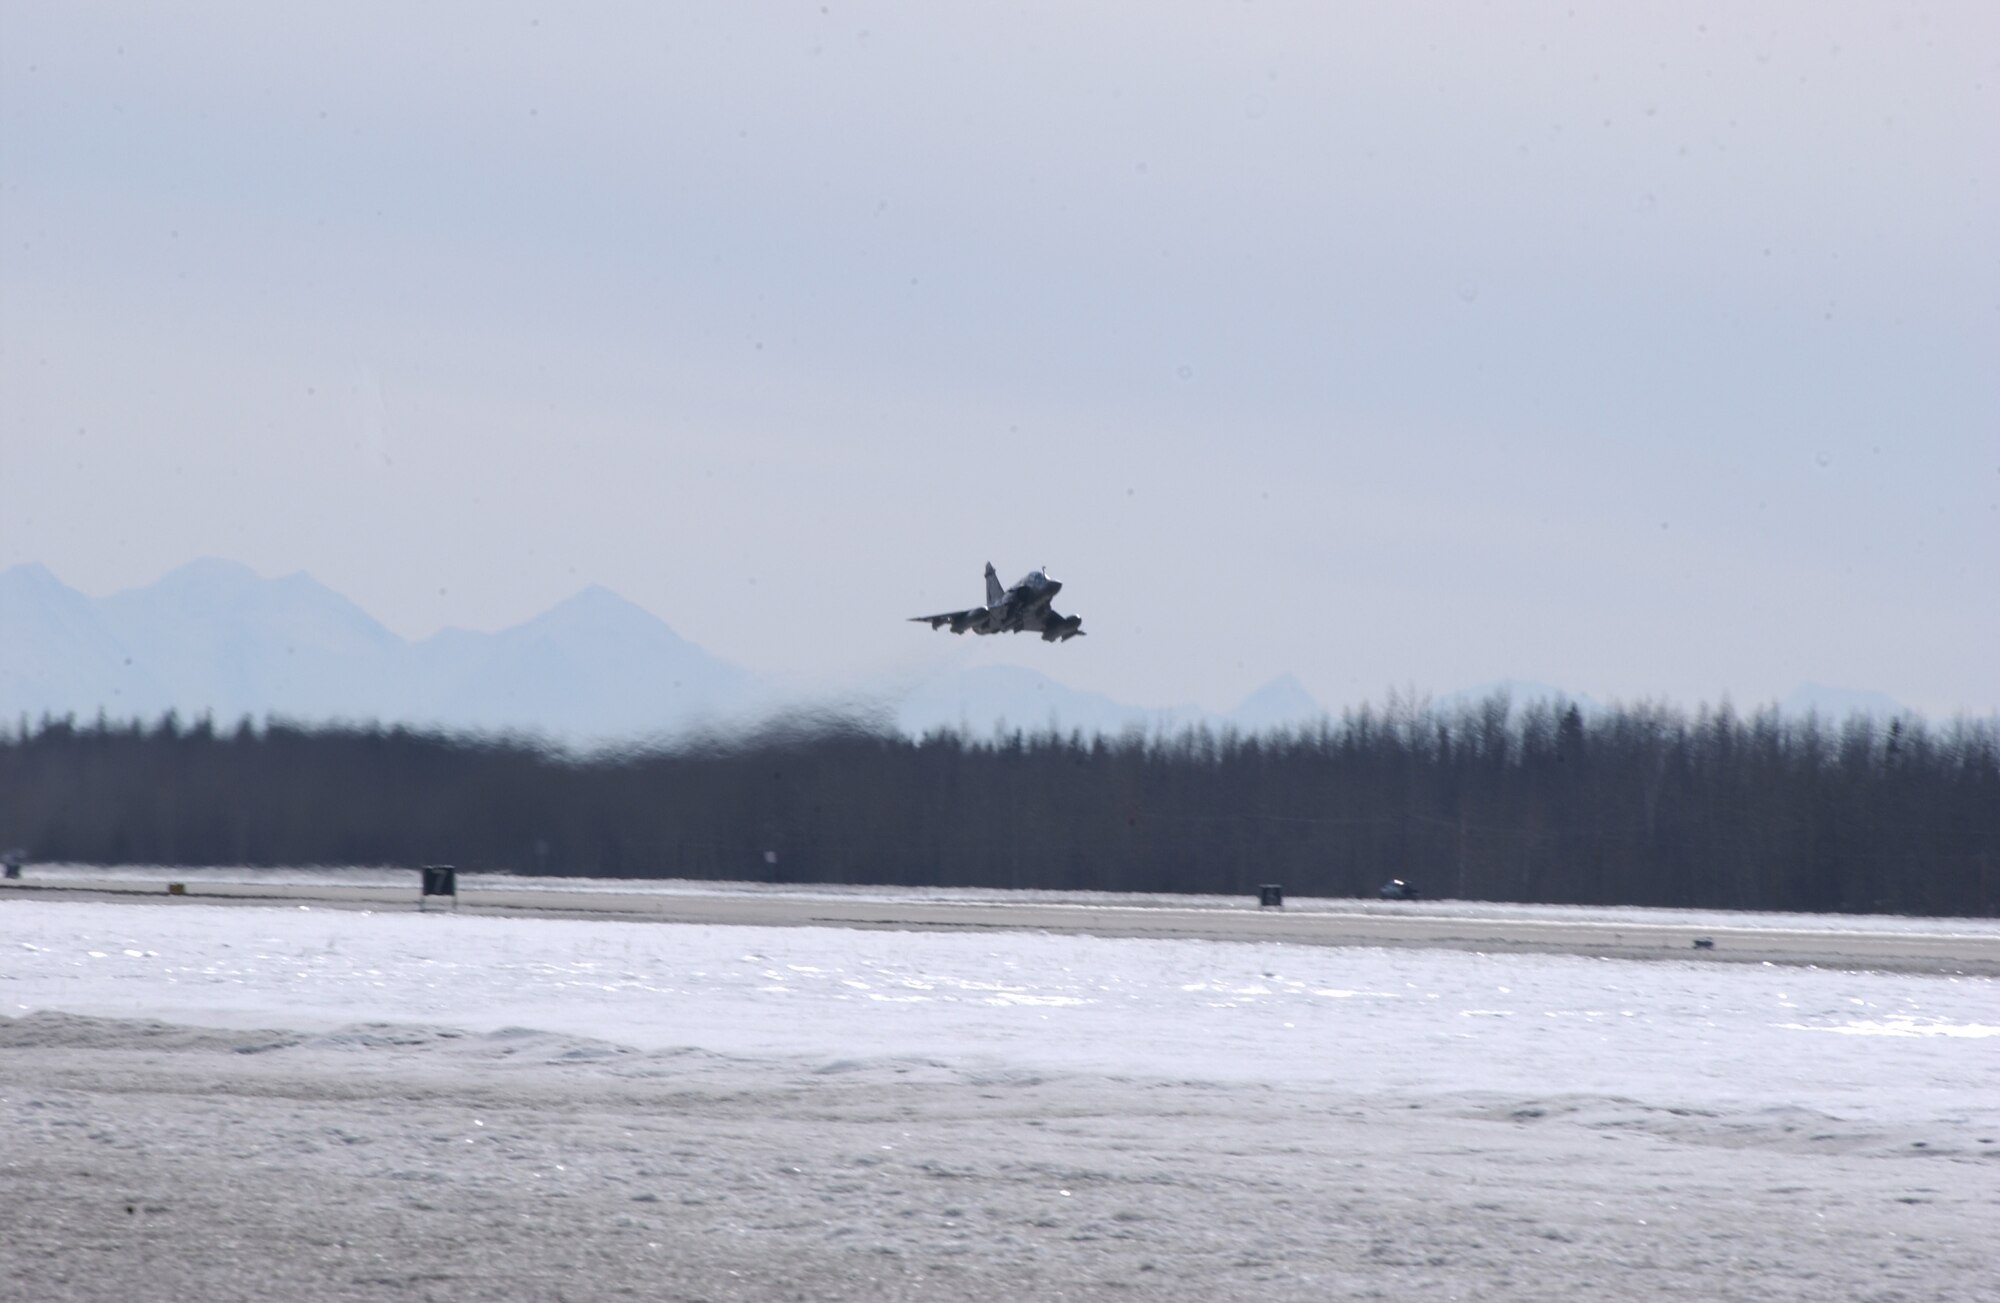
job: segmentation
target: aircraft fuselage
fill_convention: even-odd
[[[1063,617],[1049,606],[1064,585],[1048,575],[1045,568],[1034,570],[1010,588],[1002,590],[990,562],[986,569],[988,604],[955,612],[912,618],[916,622],[928,623],[935,629],[948,627],[956,634],[970,632],[981,635],[1016,632],[1038,632],[1045,641],[1062,641],[1082,634],[1080,616]]]

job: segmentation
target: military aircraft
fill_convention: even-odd
[[[1003,590],[991,562],[985,566],[986,605],[965,610],[912,618],[913,622],[929,623],[934,630],[948,625],[955,634],[973,632],[981,635],[1012,632],[1037,632],[1044,641],[1056,642],[1083,635],[1080,616],[1063,616],[1051,608],[1050,602],[1064,585],[1047,574],[1046,567],[1034,570],[1010,588]]]

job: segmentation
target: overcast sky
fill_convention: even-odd
[[[1806,680],[1884,692],[1927,712],[2000,709],[2000,12],[1993,5],[1556,4],[1018,5],[0,4],[0,567],[35,560],[92,594],[138,585],[203,554],[316,576],[406,635],[514,624],[591,582],[614,588],[719,655],[763,672],[828,679],[1001,659],[1139,704],[1225,707],[1285,670],[1330,706],[1519,676],[1605,699],[1771,701]],[[936,634],[903,618],[978,602],[987,559],[1009,580],[1046,562],[1091,636],[1063,645]]]

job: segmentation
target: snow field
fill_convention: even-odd
[[[0,1246],[0,1272],[48,1298],[1593,1298],[1598,1297],[1985,1299],[2000,1269],[1990,1232],[2000,1209],[2000,982],[1739,966],[1031,935],[852,932],[280,909],[18,901],[0,914],[0,1203],[20,1217]]]

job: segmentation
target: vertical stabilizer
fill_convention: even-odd
[[[997,604],[1004,598],[1004,590],[998,578],[992,563],[988,562],[985,568],[986,596],[986,602],[989,607]]]

